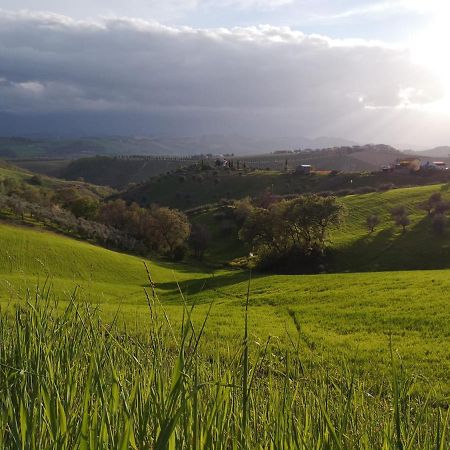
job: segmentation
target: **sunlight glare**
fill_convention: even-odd
[[[428,28],[414,35],[410,42],[411,54],[414,61],[427,67],[434,73],[441,82],[445,91],[444,96],[439,100],[429,105],[426,109],[443,112],[450,114],[450,29],[449,25],[450,21],[450,1],[446,0],[438,0],[431,2],[431,6],[433,18],[432,22]]]

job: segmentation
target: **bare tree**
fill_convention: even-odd
[[[400,206],[396,207],[391,210],[391,214],[392,218],[397,226],[402,227],[402,232],[404,233],[406,232],[406,228],[410,225],[410,220],[408,216],[408,212],[405,206]]]
[[[366,220],[366,224],[370,233],[373,233],[376,227],[379,225],[380,221],[378,216],[374,214],[373,215],[369,215]]]

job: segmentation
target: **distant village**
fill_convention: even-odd
[[[413,157],[397,159],[395,163],[381,167],[382,172],[416,172],[430,170],[442,171],[443,170],[448,170],[447,162],[439,161],[429,161],[431,160],[422,161],[421,159]]]
[[[421,171],[441,171],[448,170],[448,166],[446,162],[440,161],[432,161],[428,160],[424,161],[418,158],[411,157],[409,158],[397,159],[394,163],[387,165],[381,166],[380,171],[383,172],[408,173],[413,173]],[[299,174],[309,174],[315,171],[313,166],[308,164],[302,164],[296,167],[295,172]]]

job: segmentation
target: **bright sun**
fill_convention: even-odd
[[[413,60],[424,65],[433,71],[442,84],[445,91],[444,97],[440,100],[430,105],[428,109],[443,112],[450,114],[450,29],[449,25],[450,21],[450,0],[432,0],[427,3],[426,8],[430,10],[433,16],[433,20],[428,28],[416,34],[411,40],[411,52]]]

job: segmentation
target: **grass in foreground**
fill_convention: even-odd
[[[405,376],[396,358],[392,357],[391,376],[373,383],[357,376],[345,364],[326,369],[317,364],[303,364],[300,355],[301,339],[292,337],[292,347],[277,354],[267,351],[266,344],[255,350],[250,344],[248,324],[246,318],[240,345],[228,348],[229,358],[225,361],[218,356],[204,358],[199,349],[207,319],[197,328],[190,319],[192,310],[185,307],[182,325],[177,331],[172,328],[155,295],[148,295],[149,331],[139,336],[134,336],[102,322],[96,311],[86,304],[78,305],[73,297],[64,311],[56,314],[47,292],[39,292],[13,315],[2,315],[0,321],[0,448],[117,449],[231,448],[240,449],[326,448],[445,449],[448,444],[448,412],[443,405],[432,403],[427,396],[414,396],[413,381]],[[240,312],[247,318],[244,306]]]

